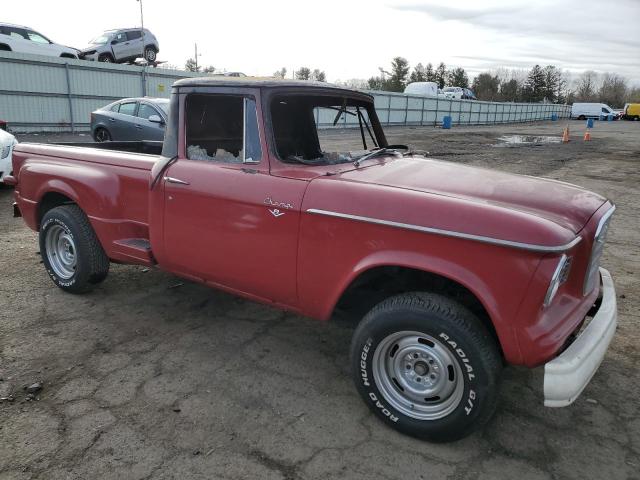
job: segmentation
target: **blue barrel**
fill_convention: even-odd
[[[450,116],[445,116],[443,117],[442,128],[445,129],[450,129],[452,125],[452,117]]]
[[[599,116],[599,120],[602,121],[605,119],[603,114],[600,114]]]
[[[608,122],[609,121],[613,121],[614,116],[611,114],[610,113],[607,117]]]
[[[589,118],[588,120],[587,118],[587,128],[593,128],[594,124],[593,118]]]
[[[558,120],[558,116],[557,113],[552,113],[551,115],[551,119],[552,121],[556,121]]]

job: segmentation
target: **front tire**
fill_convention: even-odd
[[[155,62],[156,58],[156,52],[154,48],[152,47],[146,47],[144,51],[144,57],[147,62],[151,63]]]
[[[106,278],[109,268],[109,260],[100,243],[87,217],[77,205],[64,205],[49,210],[43,217],[39,233],[40,249],[43,263],[50,277],[59,288],[71,293],[83,293],[91,290],[93,286]]]
[[[482,322],[462,306],[440,295],[424,293],[411,293],[396,296],[383,301],[365,316],[355,331],[351,347],[351,361],[355,384],[360,394],[371,410],[392,428],[412,436],[437,442],[453,441],[465,437],[487,421],[495,411],[501,368],[501,359],[495,341]]]
[[[98,58],[99,63],[100,62],[107,63],[114,63],[115,61],[113,57],[110,54],[106,53],[104,54],[100,54]]]

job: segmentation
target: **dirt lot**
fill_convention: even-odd
[[[563,409],[544,409],[540,392],[540,371],[506,368],[498,412],[486,428],[461,442],[441,445],[425,443],[395,433],[373,417],[355,391],[347,368],[348,346],[353,326],[340,318],[326,324],[257,305],[154,270],[114,265],[106,282],[91,295],[71,296],[53,287],[41,264],[35,234],[11,216],[11,190],[0,191],[0,397],[14,396],[14,402],[0,401],[0,479],[63,479],[112,478],[117,479],[310,478],[599,479],[640,478],[640,377],[639,373],[640,277],[640,122],[597,123],[590,143],[582,142],[583,122],[572,122],[573,140],[567,145],[496,147],[497,137],[506,134],[560,136],[563,124],[549,122],[515,126],[458,128],[448,131],[429,128],[387,129],[391,143],[408,143],[441,159],[573,182],[604,194],[618,204],[603,262],[615,277],[619,299],[619,329],[608,354],[594,379],[574,405]],[[36,400],[28,401],[23,387],[39,380],[45,383]]]

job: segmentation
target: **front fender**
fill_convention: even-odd
[[[514,323],[521,303],[542,256],[538,253],[468,240],[395,229],[378,225],[351,222],[341,219],[308,215],[302,218],[298,270],[298,297],[302,312],[319,319],[329,319],[340,298],[354,280],[370,269],[383,266],[393,266],[411,268],[444,277],[463,286],[475,295],[487,312],[494,326],[507,360],[518,364],[521,359]]]

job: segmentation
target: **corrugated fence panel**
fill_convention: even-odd
[[[8,121],[10,129],[17,132],[89,130],[90,112],[119,98],[144,96],[169,97],[172,83],[182,78],[207,75],[199,73],[102,63],[52,57],[0,52],[0,119]],[[454,125],[470,125],[547,120],[555,113],[560,118],[568,118],[571,106],[550,104],[505,103],[449,99],[442,97],[435,98],[390,92],[368,91],[374,98],[378,118],[383,125],[441,125],[445,116],[450,116]],[[332,129],[335,111],[323,109],[315,113],[319,126]],[[343,115],[336,127],[358,127],[358,118],[351,115]]]

